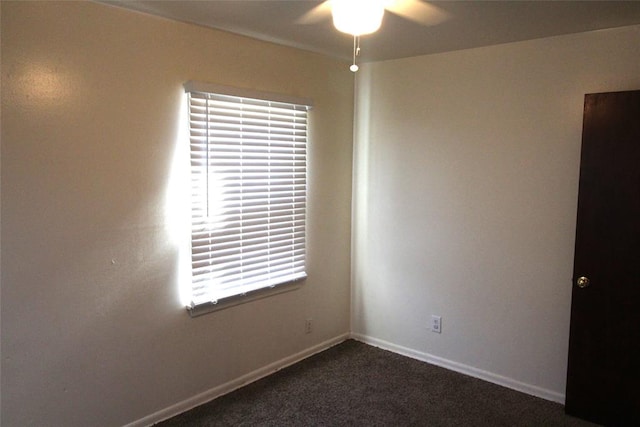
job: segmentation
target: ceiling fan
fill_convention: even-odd
[[[376,31],[380,28],[385,11],[387,11],[424,26],[436,25],[448,19],[448,13],[435,6],[420,0],[326,0],[301,17],[298,22],[304,24],[311,24],[332,16],[335,29],[354,36],[353,62],[349,69],[355,73],[358,69],[356,58],[359,53],[359,36],[370,34]]]

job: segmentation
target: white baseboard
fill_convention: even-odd
[[[146,427],[165,420],[203,404],[223,395],[227,394],[250,383],[254,382],[290,365],[294,364],[315,354],[325,350],[344,341],[349,338],[350,334],[343,334],[275,362],[226,383],[210,389],[178,403],[149,415],[143,418],[126,425],[125,427]]]
[[[173,417],[258,380],[340,343],[349,338],[402,355],[438,366],[544,399],[564,404],[565,395],[557,392],[521,382],[510,378],[419,351],[361,334],[353,333],[349,334],[343,334],[270,364],[226,383],[213,388],[128,424],[124,427],[146,427]]]
[[[564,404],[565,400],[565,395],[557,392],[521,382],[517,380],[470,366],[412,349],[391,343],[386,341],[360,334],[352,333],[351,338],[364,343],[371,345],[399,354],[435,365],[499,385],[547,400],[559,403]]]

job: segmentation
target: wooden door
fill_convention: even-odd
[[[572,299],[567,384],[565,409],[568,414],[606,425],[640,425],[640,137],[640,90],[586,95],[585,99]]]

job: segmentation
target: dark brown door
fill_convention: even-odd
[[[640,425],[640,90],[586,95],[585,99],[572,300],[567,385],[565,410],[569,414],[605,425]]]

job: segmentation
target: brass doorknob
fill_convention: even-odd
[[[589,286],[590,282],[590,280],[586,277],[582,276],[577,279],[576,283],[579,288],[585,288]]]

